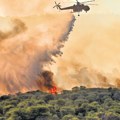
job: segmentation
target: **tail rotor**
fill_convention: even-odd
[[[56,0],[55,2],[55,6],[52,8],[54,8],[60,9],[61,5],[60,7],[60,3],[56,3]]]

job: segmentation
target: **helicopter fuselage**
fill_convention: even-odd
[[[90,7],[86,5],[82,4],[78,5],[73,5],[73,12],[81,12],[82,10],[86,11],[86,12],[90,10]]]

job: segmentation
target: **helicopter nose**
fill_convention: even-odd
[[[84,6],[84,9],[86,12],[90,10],[90,7],[88,6]]]

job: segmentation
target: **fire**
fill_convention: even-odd
[[[57,88],[58,87],[54,86],[49,90],[50,93],[54,95],[57,94]]]

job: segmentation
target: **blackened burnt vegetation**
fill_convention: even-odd
[[[1,96],[0,99],[0,120],[120,120],[120,89],[114,88],[109,88],[105,89],[101,88],[86,88],[82,86],[83,87],[74,87],[71,91],[65,90],[63,90],[61,94],[54,95],[46,93],[39,91],[28,92],[23,94],[24,93],[18,93],[15,95],[9,95]]]

